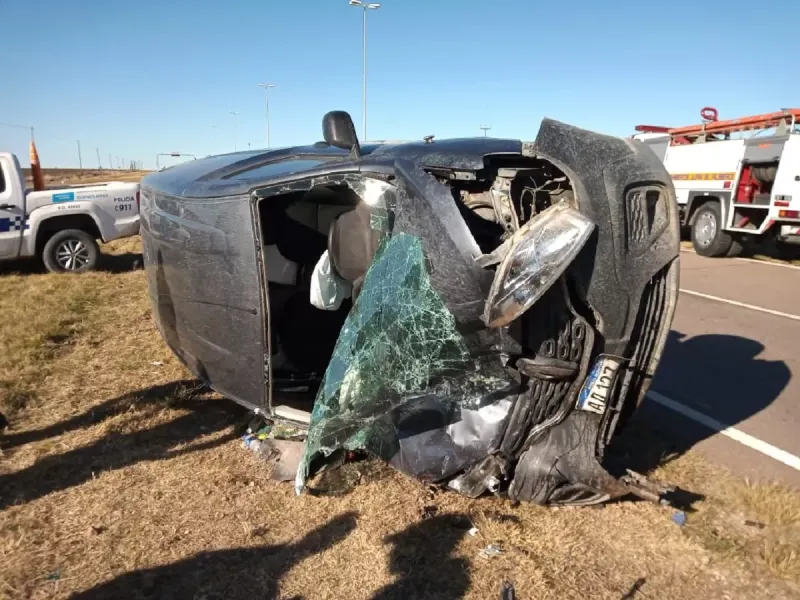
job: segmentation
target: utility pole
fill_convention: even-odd
[[[108,157],[109,159],[108,165],[109,163],[109,170],[113,170],[113,163],[111,154],[110,152]]]
[[[79,163],[79,167],[82,171],[82,161],[81,152],[80,141],[76,139],[78,152]]]
[[[367,142],[367,39],[366,35],[367,25],[367,10],[374,10],[380,8],[380,3],[365,3],[360,0],[349,0],[349,5],[362,8],[363,10],[363,23],[362,27],[363,41],[363,71],[362,98],[363,142]]]
[[[479,129],[483,130],[485,139],[487,136],[487,131],[490,130],[491,130],[491,126],[483,125],[479,127],[481,128]]]
[[[99,148],[96,148],[96,151],[98,163],[98,167],[101,171],[102,170],[102,166],[99,152]]]
[[[267,148],[270,148],[270,125],[269,102],[269,97],[268,93],[269,89],[275,87],[275,84],[265,83],[259,83],[258,86],[264,88],[265,94],[266,123],[266,132]]]

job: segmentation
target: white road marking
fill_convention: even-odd
[[[800,316],[758,306],[740,302],[691,290],[680,288],[679,292],[691,295],[744,308],[777,316],[793,320],[800,321]]]
[[[752,449],[784,464],[800,472],[800,458],[757,438],[716,420],[685,405],[675,401],[653,390],[649,390],[646,396],[655,402],[703,425]]]
[[[736,257],[730,260],[741,261],[770,266],[779,267],[797,270],[800,270],[800,266],[766,260],[753,259],[751,258]],[[681,252],[696,253],[693,249],[681,247]]]

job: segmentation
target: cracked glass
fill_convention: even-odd
[[[397,233],[383,239],[365,278],[363,287],[344,325],[314,404],[304,456],[297,473],[297,492],[304,488],[311,462],[320,455],[328,455],[338,449],[365,449],[407,473],[426,480],[437,481],[484,457],[499,440],[516,388],[496,356],[475,353],[457,328],[455,319],[431,284],[425,253],[420,239],[406,233]]]

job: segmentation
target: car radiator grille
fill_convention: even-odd
[[[586,374],[588,357],[594,341],[594,334],[589,323],[575,311],[570,299],[566,284],[563,280],[560,285],[554,285],[530,311],[523,320],[523,326],[527,332],[524,346],[535,370],[545,371],[548,365],[556,361],[573,365],[575,370],[569,374],[552,375],[528,373],[527,390],[521,394],[512,411],[501,446],[502,453],[509,457],[515,457],[524,449],[533,432],[549,422],[566,413],[566,404],[574,394],[576,382],[582,381]]]
[[[602,445],[608,444],[615,431],[620,420],[624,421],[634,409],[645,387],[649,387],[650,382],[654,374],[650,368],[656,353],[659,349],[659,341],[662,337],[670,303],[669,295],[671,270],[677,268],[677,261],[657,272],[645,286],[640,305],[626,354],[630,361],[624,375],[618,382],[620,393],[616,395],[618,401],[604,423],[604,430],[601,437]]]

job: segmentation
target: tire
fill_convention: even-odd
[[[743,240],[737,237],[733,237],[730,247],[724,256],[732,258],[740,255],[744,249],[744,244]]]
[[[42,260],[46,269],[52,273],[81,273],[94,269],[97,263],[100,254],[98,244],[92,236],[84,231],[75,229],[68,229],[56,233],[47,241],[42,252]]]
[[[712,257],[722,257],[727,255],[734,245],[734,240],[732,236],[721,228],[722,221],[720,204],[716,202],[710,202],[701,206],[694,214],[691,221],[691,239],[694,250],[701,256]],[[740,252],[742,244],[737,244]]]

